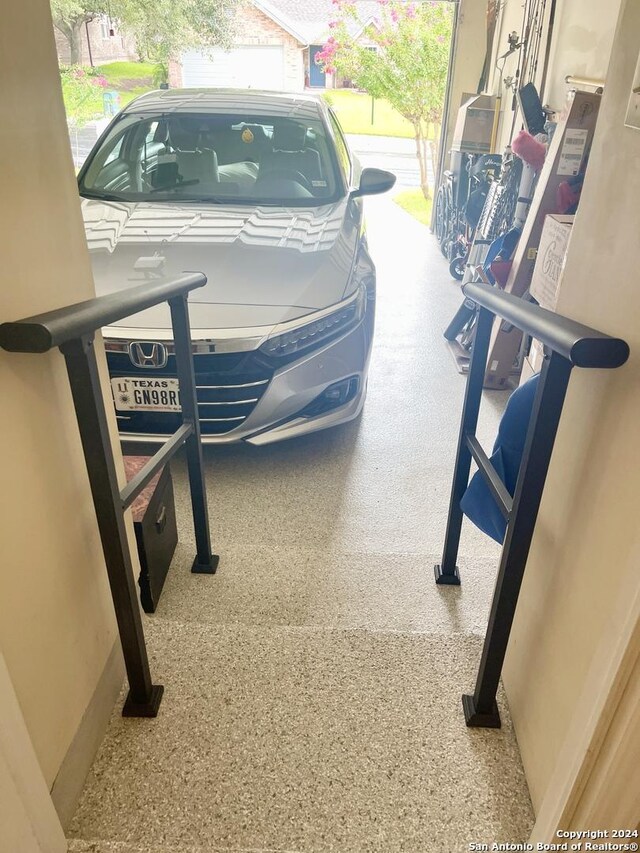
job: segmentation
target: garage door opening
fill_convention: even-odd
[[[279,91],[284,90],[284,52],[281,46],[249,46],[236,46],[228,51],[221,49],[215,49],[206,52],[190,51],[183,53],[181,58],[183,83],[183,87],[257,88],[257,80],[260,89]]]

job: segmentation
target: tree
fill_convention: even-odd
[[[123,29],[135,38],[138,51],[143,58],[166,65],[171,57],[186,49],[210,47],[214,45],[227,47],[231,44],[235,26],[235,13],[238,0],[114,0],[112,7]]]
[[[51,11],[54,25],[67,40],[70,51],[70,64],[74,66],[81,64],[81,45],[82,29],[85,24],[90,22],[104,12],[103,6],[100,0],[91,0],[87,3],[83,0],[51,0]]]
[[[81,63],[81,45],[82,27],[99,16],[106,14],[113,20],[117,21],[119,29],[135,38],[140,57],[165,65],[170,57],[185,49],[215,45],[227,45],[231,42],[235,19],[235,10],[238,0],[50,0],[54,25],[68,41],[70,49],[70,64],[75,65]]]
[[[404,0],[378,0],[378,14],[365,27],[366,40],[362,39],[357,4],[348,0],[332,0],[337,10],[336,18],[328,24],[332,32],[318,57],[326,72],[339,73],[376,98],[384,98],[413,125],[416,143],[416,152],[420,167],[420,185],[426,199],[430,198],[427,167],[429,149],[434,169],[437,161],[437,147],[445,95],[453,17],[451,4],[443,2],[408,2]]]

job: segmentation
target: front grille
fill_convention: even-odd
[[[194,354],[194,363],[200,424],[202,435],[221,435],[239,427],[251,413],[266,390],[274,372],[255,352],[225,354]],[[182,419],[180,413],[162,412],[116,411],[120,433],[170,434],[180,426]],[[124,377],[159,378],[176,376],[175,356],[170,355],[164,369],[143,369],[133,366],[127,354],[122,352],[106,352],[111,378]]]

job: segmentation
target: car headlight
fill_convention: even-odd
[[[272,334],[260,348],[265,354],[274,357],[287,356],[314,348],[343,333],[358,324],[364,315],[366,302],[366,288],[361,284],[355,293],[339,304],[328,309],[311,322]]]

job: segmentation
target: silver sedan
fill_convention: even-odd
[[[367,249],[361,196],[387,191],[396,179],[389,172],[359,167],[331,110],[316,96],[217,90],[175,90],[149,93],[135,100],[113,120],[89,156],[78,177],[86,233],[98,296],[141,283],[173,278],[185,271],[203,271],[209,283],[190,297],[190,313],[201,432],[205,443],[247,442],[262,444],[336,425],[358,417],[364,402],[375,314],[375,270]],[[159,305],[104,331],[114,402],[122,438],[131,443],[162,442],[180,423],[180,409],[168,307]]]

